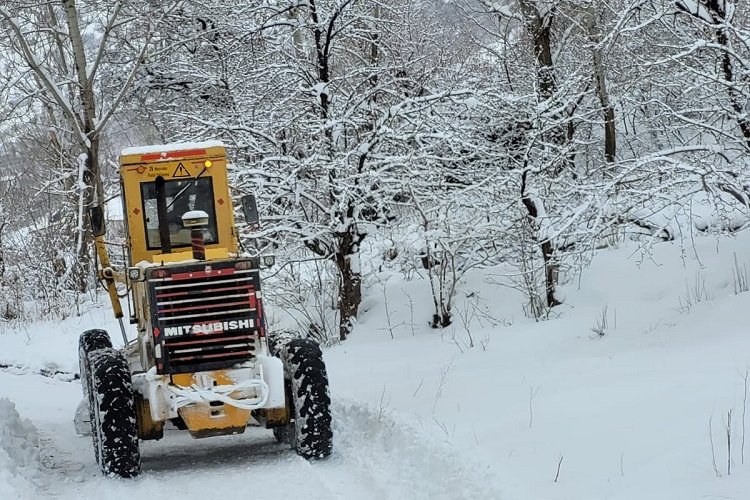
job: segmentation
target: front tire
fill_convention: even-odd
[[[89,364],[88,357],[90,353],[96,350],[107,348],[112,348],[112,343],[107,331],[100,329],[91,329],[82,333],[79,338],[79,347],[78,351],[79,359],[79,373],[83,391],[84,399],[88,399],[89,388],[86,382],[88,380]]]
[[[92,410],[92,431],[95,454],[101,469],[107,476],[134,477],[140,472],[140,458],[135,403],[130,371],[127,361],[120,352],[111,348],[104,348],[90,352],[88,357],[90,369],[89,375],[90,389],[89,403]]]
[[[306,339],[295,339],[281,345],[278,353],[284,365],[287,397],[287,403],[290,407],[290,423],[285,427],[274,431],[275,438],[282,442],[288,442],[299,455],[307,459],[320,459],[329,456],[332,451],[332,437],[329,385],[325,366],[320,348],[316,342]]]
[[[94,418],[89,395],[91,391],[90,384],[90,366],[88,357],[91,352],[106,348],[112,348],[112,343],[107,331],[100,329],[90,329],[82,333],[79,338],[79,346],[78,350],[79,360],[79,376],[82,388],[83,399],[76,412],[74,423],[76,428],[76,432],[82,435],[88,435],[89,429]]]

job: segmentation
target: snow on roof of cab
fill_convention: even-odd
[[[193,142],[182,142],[159,145],[142,146],[125,148],[121,151],[121,156],[137,154],[141,154],[156,153],[176,151],[191,149],[200,149],[214,147],[226,147],[223,142],[215,140],[209,140],[211,141]]]

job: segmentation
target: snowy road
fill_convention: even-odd
[[[331,458],[322,462],[310,463],[298,457],[285,446],[276,443],[270,432],[262,429],[249,429],[244,435],[194,440],[188,434],[175,430],[167,432],[162,441],[142,443],[143,474],[135,480],[110,479],[102,477],[94,460],[90,439],[74,434],[72,417],[81,394],[80,384],[28,373],[14,374],[0,372],[0,396],[12,400],[21,416],[30,420],[38,432],[39,456],[38,467],[23,472],[36,489],[23,498],[89,499],[178,498],[242,497],[326,499],[439,499],[500,498],[498,493],[490,490],[476,469],[466,466],[446,448],[396,424],[382,412],[352,404],[336,403],[334,417],[336,450]]]

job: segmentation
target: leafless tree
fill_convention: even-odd
[[[7,64],[15,83],[12,97],[17,103],[11,110],[26,109],[39,115],[49,131],[42,146],[52,157],[56,170],[51,182],[42,189],[56,189],[65,199],[57,218],[64,221],[65,238],[72,242],[70,256],[58,259],[61,282],[82,291],[87,289],[90,264],[90,241],[85,216],[87,207],[103,203],[103,193],[100,156],[103,136],[112,118],[127,95],[152,42],[152,37],[161,17],[175,7],[173,3],[164,5],[154,16],[142,36],[133,40],[137,46],[128,60],[115,61],[111,50],[115,38],[129,29],[135,13],[142,7],[123,0],[109,0],[92,4],[80,4],[76,0],[46,1],[31,6],[23,2],[9,0],[0,7],[1,44],[8,50]],[[108,93],[101,77],[106,71],[103,67],[114,64],[125,76],[116,92]]]

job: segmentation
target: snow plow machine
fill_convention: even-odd
[[[89,214],[99,261],[98,274],[106,285],[125,345],[115,350],[107,331],[95,328],[82,333],[79,340],[80,373],[84,397],[75,416],[77,432],[92,435],[95,457],[104,475],[132,478],[140,473],[140,440],[162,439],[165,427],[186,430],[195,438],[242,433],[249,424],[270,429],[278,441],[287,443],[301,456],[312,460],[327,457],[333,449],[327,373],[320,348],[315,342],[287,335],[272,336],[265,328],[259,269],[272,264],[270,256],[247,256],[241,252],[228,184],[226,150],[222,142],[201,142],[124,149],[119,162],[125,233],[125,263],[118,268],[110,264],[105,236],[103,207],[93,207]],[[243,211],[249,227],[258,227],[258,214],[254,195],[241,197]],[[137,335],[126,335],[119,293],[127,290],[129,322],[137,326]]]

